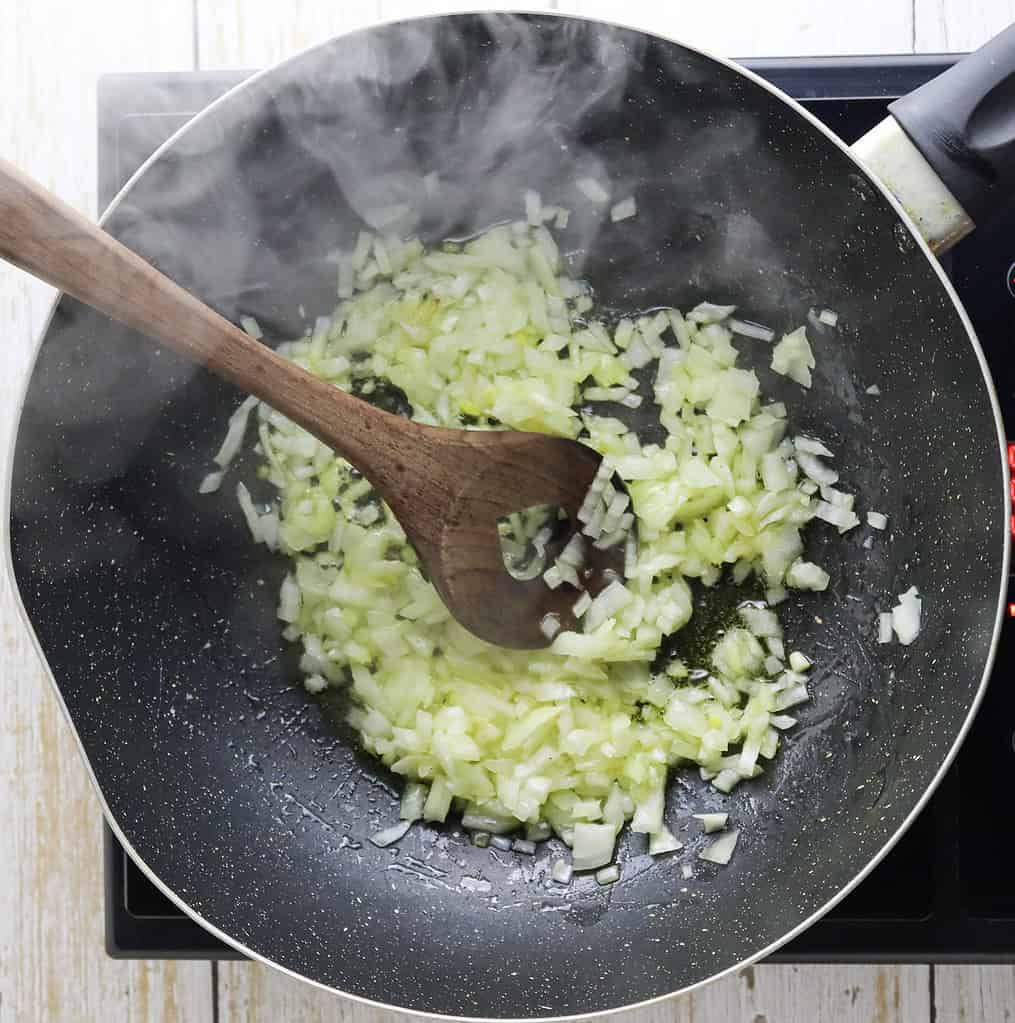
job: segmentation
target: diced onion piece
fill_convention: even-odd
[[[705,834],[709,834],[715,832],[720,831],[726,827],[728,817],[728,813],[704,813],[702,814],[694,814],[693,817],[701,822]]]
[[[475,830],[486,831],[493,835],[504,835],[517,829],[519,823],[516,819],[488,813],[469,807],[462,816],[462,826],[467,830]]]
[[[880,388],[877,384],[873,384],[866,388],[865,393],[872,396],[880,396],[881,392]]]
[[[207,474],[202,480],[198,489],[198,494],[206,494],[218,491],[224,477],[224,470]]]
[[[613,205],[610,212],[610,217],[613,222],[618,222],[636,217],[637,211],[637,206],[634,197],[628,197]]]
[[[280,590],[280,602],[277,614],[279,619],[288,623],[294,622],[298,619],[301,603],[301,590],[292,574],[288,574],[283,580]]]
[[[259,340],[263,338],[263,333],[259,324],[255,318],[248,316],[244,316],[240,318],[240,326],[252,339]]]
[[[595,876],[597,883],[604,886],[612,884],[618,881],[620,877],[620,871],[618,866],[611,865],[596,871]]]
[[[246,431],[250,413],[257,405],[259,401],[255,396],[249,396],[240,405],[230,417],[226,435],[218,451],[214,457],[214,461],[224,470],[228,468],[241,448]]]
[[[770,328],[749,321],[733,318],[729,318],[726,324],[732,332],[738,335],[763,341],[770,342],[774,340],[776,332]]]
[[[789,665],[791,670],[800,673],[808,671],[812,665],[810,658],[798,651],[792,651],[789,657]]]
[[[634,597],[620,581],[614,581],[607,586],[592,600],[585,617],[585,622],[587,630],[593,630],[626,606]]]
[[[899,597],[899,604],[893,607],[891,614],[892,620],[892,627],[900,643],[905,646],[910,645],[917,637],[921,628],[922,601],[918,595],[915,585]]]
[[[683,879],[688,880],[693,876],[693,867],[689,864],[686,863],[681,865],[681,875]]]
[[[553,864],[550,873],[551,878],[556,884],[567,885],[571,882],[573,868],[570,863],[563,859],[557,859]]]
[[[572,613],[576,619],[581,619],[592,603],[592,597],[587,591],[583,591],[575,603],[572,608]]]
[[[776,613],[766,608],[759,608],[746,604],[738,608],[738,613],[751,633],[755,636],[761,638],[779,638],[783,635]]]
[[[496,849],[505,852],[510,851],[512,847],[512,840],[502,835],[495,835],[489,838],[489,844],[493,846]]]
[[[835,456],[823,443],[812,438],[798,436],[793,439],[794,448],[799,452],[803,452],[819,456],[831,458]]]
[[[574,825],[572,850],[573,870],[589,870],[598,868],[609,864],[613,856],[616,834],[616,830],[612,825],[579,822]]]
[[[413,822],[409,820],[404,820],[399,823],[384,829],[370,836],[370,841],[376,846],[384,848],[393,844],[403,838],[410,828]]]
[[[534,855],[536,848],[536,844],[532,841],[525,839],[515,839],[512,844],[512,850],[525,855]]]
[[[427,796],[427,789],[422,783],[410,782],[406,786],[401,799],[400,808],[400,818],[411,822],[421,819],[423,815],[423,810]]]
[[[796,461],[800,468],[807,477],[819,485],[830,486],[838,481],[838,473],[820,461],[818,457],[808,452],[798,450],[796,454]]]
[[[329,684],[328,680],[317,674],[307,675],[304,681],[304,688],[312,694],[316,695],[328,688]]]
[[[789,377],[802,386],[809,388],[812,382],[811,371],[815,366],[814,356],[807,339],[805,326],[801,326],[794,331],[785,335],[773,349],[771,367],[775,372]]]
[[[682,849],[683,845],[672,833],[669,829],[664,826],[660,830],[649,835],[649,854],[653,856],[661,855]]]
[[[553,640],[562,627],[558,616],[551,613],[543,616],[540,623],[540,627],[541,631],[547,639]]]
[[[542,202],[539,193],[532,190],[527,190],[524,194],[524,202],[527,222],[531,226],[537,226],[541,225],[543,220],[542,213]]]
[[[792,564],[786,574],[786,584],[792,588],[804,590],[823,591],[827,588],[830,578],[828,574],[820,566],[806,561],[798,560]]]
[[[818,319],[822,324],[833,327],[837,325],[838,319],[838,313],[830,309],[822,309],[818,315]]]
[[[845,532],[859,524],[859,519],[854,512],[847,508],[824,501],[819,501],[815,511],[816,517],[837,527],[840,532]]]
[[[584,564],[585,558],[585,542],[581,534],[575,533],[568,542],[558,556],[557,561],[579,569]]]
[[[878,615],[878,642],[881,644],[891,643],[893,631],[893,615],[889,612],[883,612]]]
[[[560,567],[554,563],[544,572],[542,577],[547,586],[551,589],[556,589],[562,584],[563,578]]]
[[[552,827],[546,822],[540,821],[535,823],[527,825],[525,837],[529,842],[542,842],[548,840],[552,834]]]
[[[883,530],[887,527],[888,519],[886,515],[882,513],[873,511],[868,511],[866,515],[867,522],[871,527],[879,530]]]
[[[442,777],[437,777],[431,784],[423,809],[423,819],[429,821],[444,822],[451,807],[453,795]]]
[[[687,316],[688,321],[701,325],[705,325],[722,322],[728,318],[736,309],[736,305],[719,305],[709,302],[700,302]]]
[[[237,484],[237,498],[251,534],[255,542],[260,543],[263,539],[261,524],[261,517],[254,506],[252,499],[246,486],[241,482]]]
[[[728,864],[736,847],[740,834],[739,829],[732,829],[724,834],[699,854],[699,859],[721,865]]]
[[[600,182],[593,178],[589,177],[578,178],[575,184],[579,191],[590,201],[596,203],[604,203],[608,201],[610,197],[609,193]]]

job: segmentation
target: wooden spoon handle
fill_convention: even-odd
[[[0,158],[0,256],[116,320],[162,342],[265,401],[281,413],[310,431],[370,476],[385,445],[379,441],[394,430],[403,435],[408,424],[328,384],[258,343],[15,167]]]

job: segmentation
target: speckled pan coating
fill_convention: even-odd
[[[839,327],[810,330],[818,365],[811,395],[765,370],[766,345],[738,341],[757,360],[766,393],[788,401],[796,428],[819,436],[838,454],[847,488],[890,518],[884,534],[812,529],[811,550],[833,573],[828,593],[795,600],[786,610],[790,644],[815,656],[813,698],[771,772],[722,799],[687,772],[674,772],[667,817],[688,848],[653,863],[638,836],[621,841],[622,882],[603,889],[590,876],[565,889],[548,882],[556,842],[529,857],[471,847],[456,828],[416,828],[395,848],[378,850],[366,836],[397,818],[397,782],[342,737],[298,683],[294,653],[281,640],[273,609],[284,563],[252,547],[230,491],[200,498],[195,491],[239,395],[165,351],[156,351],[73,301],[61,301],[42,345],[22,413],[13,472],[10,544],[20,594],[114,822],[149,869],[184,906],[247,950],[319,983],[383,1004],[456,1016],[547,1017],[614,1009],[692,986],[778,943],[832,900],[883,850],[938,775],[975,703],[989,661],[1006,567],[1006,491],[998,422],[977,348],[940,278],[888,202],[817,125],[749,76],[675,44],[595,23],[539,16],[509,22],[466,16],[374,28],[327,44],[241,86],[164,147],[122,196],[106,227],[232,319],[254,314],[270,339],[286,337],[334,303],[334,269],[323,256],[354,241],[358,209],[407,196],[424,211],[417,229],[432,241],[518,215],[523,186],[575,210],[563,244],[606,304],[625,309],[715,299],[779,329],[798,325],[813,304],[838,310]],[[926,628],[913,648],[876,645],[874,616],[912,583],[925,595]],[[728,868],[697,862],[704,839],[689,813],[723,808],[743,832]],[[573,188],[574,178],[607,171],[616,198],[637,195],[638,218],[614,225]],[[436,169],[442,185],[429,197],[418,190],[419,178]]]

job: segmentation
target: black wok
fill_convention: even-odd
[[[239,949],[327,987],[384,1005],[456,1016],[551,1017],[614,1009],[685,989],[773,950],[830,907],[879,860],[924,803],[964,735],[989,673],[1008,567],[1007,476],[999,414],[977,339],[939,267],[898,207],[827,130],[754,75],[674,43],[598,23],[558,18],[465,15],[383,26],[336,40],[247,81],[164,145],[125,189],[104,221],[107,229],[228,317],[256,316],[271,339],[292,336],[335,303],[331,249],[351,244],[365,211],[405,203],[419,215],[401,226],[434,241],[516,216],[523,187],[576,208],[562,245],[606,305],[627,310],[715,299],[784,330],[802,322],[813,305],[837,310],[839,329],[810,331],[819,366],[809,395],[758,363],[764,389],[789,402],[796,429],[821,436],[837,453],[847,488],[890,517],[892,540],[865,550],[862,529],[840,537],[814,529],[809,552],[832,572],[829,591],[793,601],[784,616],[793,645],[817,655],[812,698],[770,772],[723,798],[688,771],[673,771],[667,819],[722,806],[742,828],[741,844],[725,869],[695,861],[702,839],[692,832],[684,854],[651,862],[638,835],[621,839],[622,881],[603,890],[589,877],[564,890],[547,883],[554,842],[532,859],[473,848],[457,826],[413,829],[396,849],[375,849],[365,838],[395,819],[399,782],[363,754],[299,683],[296,652],[281,640],[274,606],[285,564],[251,544],[231,495],[195,494],[237,393],[65,297],[56,307],[27,388],[14,454],[10,512],[11,562],[21,598],[115,830],[158,884],[189,913]],[[1008,182],[1002,118],[981,68],[958,88],[968,105],[932,102],[901,118],[971,214],[978,218]],[[639,203],[639,217],[616,225],[578,207],[573,180],[599,168]],[[912,584],[924,595],[925,629],[913,647],[877,645],[874,617]],[[421,186],[433,170],[443,183],[435,193]]]

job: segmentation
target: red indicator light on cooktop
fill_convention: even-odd
[[[1013,514],[1010,515],[1010,529],[1013,536],[1015,536],[1015,477],[1010,483],[1010,496],[1013,508]],[[1014,475],[1015,473],[1015,442],[1009,442],[1007,446],[1008,464]],[[1011,611],[1013,605],[1009,605],[1009,613],[1015,618],[1015,614]]]

